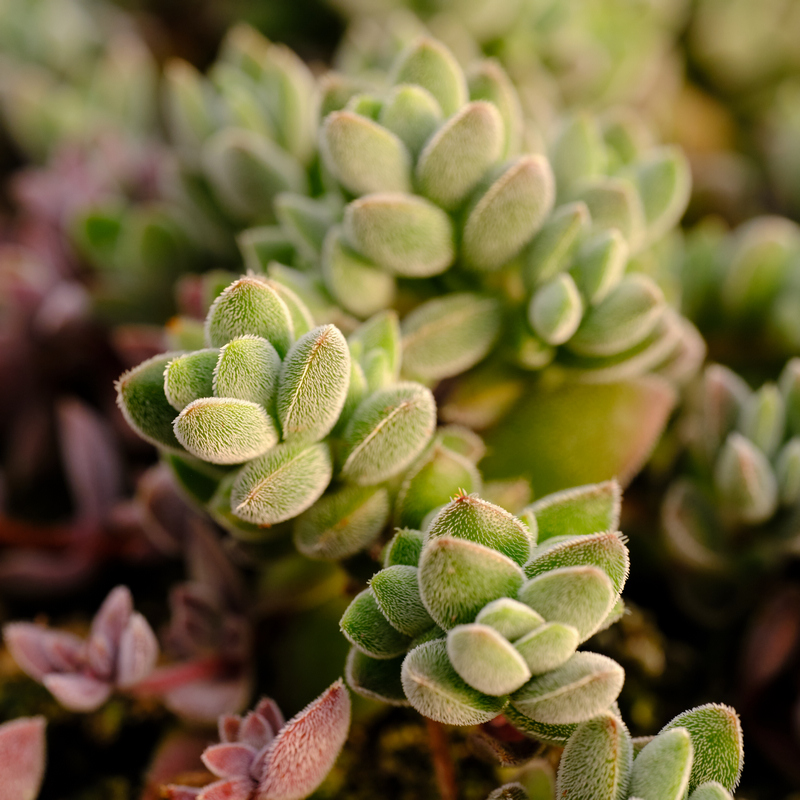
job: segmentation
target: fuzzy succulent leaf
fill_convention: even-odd
[[[199,398],[212,396],[213,390],[213,375],[219,354],[218,349],[204,349],[194,352],[179,356],[170,361],[164,371],[164,390],[168,401],[177,411],[181,411],[190,403]]]
[[[401,84],[413,84],[423,87],[436,99],[445,117],[450,117],[465,103],[468,95],[465,77],[455,58],[440,42],[428,37],[422,37],[409,45],[398,57],[392,69],[392,83],[396,85]]]
[[[493,104],[484,101],[470,102],[446,122],[427,143],[419,157],[416,170],[417,182],[421,193],[445,209],[452,210],[459,206],[478,185],[486,173],[501,156],[504,137],[503,121],[498,110]]]
[[[503,597],[491,602],[484,606],[475,618],[476,622],[493,628],[511,642],[515,642],[543,624],[544,620],[540,615],[528,606],[510,597]]]
[[[599,124],[595,118],[588,113],[581,113],[571,117],[562,125],[550,150],[550,156],[557,182],[560,196],[568,196],[574,194],[575,188],[584,180],[599,177],[605,172],[607,159],[605,146]]]
[[[361,403],[350,418],[344,433],[346,448],[342,472],[344,477],[361,485],[369,485],[381,482],[395,475],[407,467],[422,451],[432,436],[436,421],[436,406],[431,392],[423,386],[408,382],[402,382],[388,388],[376,391]]]
[[[640,245],[645,221],[641,200],[636,189],[631,182],[620,178],[599,178],[590,181],[581,189],[577,198],[585,203],[591,216],[593,230],[597,232],[610,229],[617,229],[624,236],[632,251],[636,251]]]
[[[540,287],[531,298],[528,310],[528,320],[535,333],[545,342],[553,346],[561,345],[571,338],[580,325],[583,313],[583,301],[574,280],[568,273],[562,273]]]
[[[378,536],[388,522],[390,513],[390,502],[387,490],[382,487],[362,487],[346,485],[332,493],[324,495],[310,508],[297,518],[294,530],[294,542],[300,552],[309,557],[339,560],[350,557],[370,545]]]
[[[612,228],[601,232],[589,239],[580,250],[570,271],[582,295],[590,305],[595,305],[603,301],[622,279],[628,262],[629,248],[625,239],[617,229]]]
[[[378,120],[382,126],[396,135],[406,146],[413,156],[417,156],[431,135],[442,124],[442,111],[437,101],[430,92],[420,86],[404,84],[395,87],[386,99],[380,111]]]
[[[769,458],[773,457],[783,438],[786,426],[786,417],[784,401],[779,389],[775,384],[767,383],[747,398],[743,405],[738,425],[739,431],[752,442]]]
[[[488,603],[501,597],[515,595],[522,584],[523,576],[522,570],[510,559],[497,551],[471,541],[445,536],[441,536],[427,542],[423,549],[419,569],[419,580],[421,597],[432,618],[446,631],[458,624],[472,622],[479,611]]]
[[[689,784],[690,793],[702,783],[716,781],[732,792],[739,784],[744,759],[742,731],[739,718],[734,709],[728,706],[716,704],[706,704],[682,713],[669,722],[663,730],[667,731],[677,728],[685,728],[691,736],[695,754]]]
[[[269,275],[279,275],[278,270],[283,269],[283,280],[260,276],[260,280],[274,290],[287,307],[292,321],[292,332],[295,339],[311,331],[315,326],[314,318],[304,301],[300,296],[302,290],[297,286],[290,286],[285,279],[286,271],[292,270],[272,260],[268,265]]]
[[[322,252],[321,269],[326,286],[339,304],[347,311],[361,318],[365,318],[386,308],[392,304],[395,294],[395,278],[390,274],[382,270],[346,245],[341,227],[337,226],[331,229],[325,239]]]
[[[584,722],[606,710],[617,698],[624,682],[624,670],[612,659],[591,652],[577,652],[565,663],[556,669],[534,678],[512,695],[511,702],[516,710],[538,722],[559,725]]]
[[[630,565],[628,552],[621,535],[617,532],[610,531],[604,533],[588,534],[579,538],[554,544],[539,556],[535,549],[532,558],[525,566],[526,577],[532,578],[558,568],[575,566],[590,565],[598,567],[610,578],[617,594],[621,593],[628,576]]]
[[[567,566],[547,571],[525,582],[518,594],[518,599],[533,608],[546,620],[572,626],[578,630],[580,641],[584,641],[595,632],[608,615],[617,599],[613,584],[606,573],[598,567],[587,565],[583,566]]]
[[[576,650],[580,640],[578,630],[572,626],[554,622],[547,622],[515,641],[514,646],[519,652],[525,661],[532,675],[542,674],[560,666],[568,660]]]
[[[221,347],[232,340],[248,334],[260,336],[270,342],[281,357],[285,356],[294,337],[294,330],[289,309],[273,287],[255,277],[246,276],[239,279],[226,288],[213,302],[206,319],[206,338],[210,346]]]
[[[417,567],[420,559],[424,541],[424,536],[420,531],[409,529],[399,529],[386,546],[384,554],[384,567],[388,568],[395,565],[404,565]]]
[[[638,753],[634,764],[630,789],[632,794],[645,800],[682,800],[686,797],[694,758],[694,749],[689,732],[685,728],[679,727],[659,734]]]
[[[549,724],[536,721],[516,710],[512,702],[503,711],[504,715],[514,727],[540,742],[544,744],[563,748],[579,725],[577,723],[565,724]]]
[[[627,800],[633,759],[633,751],[630,734],[622,721],[616,715],[607,712],[580,724],[568,741],[559,764],[556,792],[557,797],[572,800]]]
[[[689,800],[733,800],[732,794],[727,791],[721,784],[715,781],[711,781],[702,784],[696,788],[694,792],[690,795]]]
[[[285,724],[270,744],[264,762],[264,776],[256,789],[255,798],[259,800],[301,800],[314,792],[332,768],[347,737],[350,723],[351,705],[349,694],[342,681],[338,680],[320,696]]]
[[[455,293],[430,300],[420,305],[404,318],[402,325],[403,341],[403,364],[405,373],[429,380],[438,380],[460,374],[481,361],[488,355],[500,335],[502,324],[501,304],[494,298],[472,293]]]
[[[411,160],[409,151],[398,136],[375,122],[349,110],[330,113],[322,123],[320,147],[323,160],[330,172],[353,194],[362,195],[377,192],[408,192],[411,188]]]
[[[398,657],[407,650],[413,638],[401,632],[390,623],[382,611],[371,588],[364,590],[355,597],[346,610],[340,621],[340,629],[350,643],[366,654],[374,658],[385,659]]]
[[[432,521],[426,533],[426,542],[432,542],[442,537],[453,537],[473,542],[500,552],[520,565],[524,565],[530,556],[531,550],[531,542],[529,530],[522,521],[503,509],[476,496],[460,494],[439,512]]]
[[[279,442],[279,436],[273,421],[261,406],[253,402],[231,398],[206,397],[195,400],[185,407],[174,421],[175,436],[191,454],[202,460],[217,464],[239,464],[262,455]]]
[[[500,787],[492,792],[487,798],[487,800],[529,800],[529,796],[523,785],[519,783],[510,783]]]
[[[502,156],[507,157],[513,155],[518,151],[522,137],[523,121],[523,114],[519,98],[512,82],[498,62],[488,58],[471,68],[468,75],[469,95],[471,100],[485,100],[490,102],[499,110],[504,126],[504,138]]]
[[[291,193],[282,193],[275,198],[274,204],[276,216],[281,227],[298,252],[306,259],[310,261],[319,257],[325,235],[336,219],[336,214],[332,204]]]
[[[465,262],[475,270],[492,271],[498,269],[516,255],[531,239],[552,209],[554,198],[554,178],[548,162],[541,156],[529,155],[517,159],[491,184],[469,213],[464,227],[462,249]]]
[[[157,446],[183,450],[173,430],[173,422],[175,418],[175,409],[168,400],[164,390],[164,370],[177,354],[173,353],[167,353],[153,357],[123,374],[116,383],[117,395],[117,403],[129,425],[145,440]]]
[[[258,404],[266,410],[272,410],[274,405],[281,365],[281,360],[275,348],[264,338],[253,335],[245,335],[229,342],[220,349],[213,373],[213,394],[219,397],[234,398]]]
[[[507,704],[507,697],[493,697],[482,693],[468,685],[453,668],[447,654],[447,643],[443,640],[435,640],[417,646],[409,652],[403,663],[401,675],[403,689],[411,705],[420,713],[429,718],[446,724],[459,725],[471,725],[480,724],[497,716]]]
[[[800,500],[800,437],[796,436],[787,442],[778,455],[776,463],[776,472],[781,502],[787,506],[792,506]]]
[[[621,490],[617,481],[614,479],[600,483],[563,490],[546,495],[526,508],[526,512],[532,513],[535,517],[538,530],[538,539],[540,543],[552,537],[561,535],[578,536],[616,530],[619,525],[621,506]]]
[[[347,242],[368,259],[389,272],[402,276],[420,278],[440,274],[451,266],[455,257],[454,229],[449,216],[437,206],[422,197],[398,192],[384,192],[366,195],[351,203],[345,208],[344,231]]]
[[[390,659],[377,659],[367,655],[353,646],[348,655],[346,666],[346,680],[351,689],[364,697],[397,706],[408,706],[408,701],[405,696],[400,676],[405,653],[400,656]]]
[[[393,565],[378,572],[370,581],[370,587],[381,611],[388,621],[399,631],[413,638],[421,635],[435,624],[424,605],[420,596],[418,580],[418,570],[415,566]]]
[[[625,276],[610,293],[598,304],[587,311],[579,328],[568,344],[570,350],[581,356],[596,357],[611,356],[632,348],[650,335],[661,317],[665,304],[663,293],[651,279],[638,273]]]
[[[582,237],[590,225],[589,210],[583,202],[574,202],[558,206],[543,224],[533,239],[524,256],[524,277],[530,289],[550,280],[567,267]]]
[[[346,400],[350,374],[350,355],[346,340],[336,326],[330,324],[316,328],[298,339],[292,346],[282,364],[277,392],[276,409],[284,441],[317,441],[329,433],[336,423]]]
[[[762,451],[749,440],[740,434],[734,432],[729,435],[721,450],[714,468],[714,486],[728,509],[744,521],[753,524],[759,523],[769,519],[776,510],[778,502],[778,487],[776,478],[771,465]]]
[[[457,626],[449,631],[447,638],[447,653],[454,670],[471,686],[486,694],[493,696],[507,695],[519,688],[531,677],[531,673],[521,655],[508,640],[493,628],[479,623],[472,623]]]
[[[46,740],[45,736],[46,720],[43,716],[13,719],[0,725],[0,763],[3,767],[3,775],[0,796],[3,800],[36,800],[44,776],[46,755]]]
[[[231,506],[235,515],[244,520],[259,525],[271,525],[296,517],[318,500],[331,480],[332,466],[328,445],[319,443],[305,448],[296,445],[284,444],[277,445],[261,457],[250,462],[241,469],[233,483],[231,495]]]

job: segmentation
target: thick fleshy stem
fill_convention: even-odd
[[[454,765],[449,746],[447,735],[443,725],[438,722],[428,718],[426,722],[437,786],[442,800],[457,800],[458,795]]]

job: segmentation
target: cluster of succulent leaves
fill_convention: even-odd
[[[683,475],[673,482],[665,496],[663,512],[664,530],[673,553],[690,568],[708,572],[758,573],[797,549],[797,522],[800,506],[800,359],[791,359],[785,367],[777,383],[768,382],[754,392],[735,372],[716,364],[708,366],[687,407],[680,427],[691,463]]]

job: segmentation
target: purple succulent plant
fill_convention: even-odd
[[[46,742],[45,737],[46,719],[42,716],[29,718],[19,718],[0,725],[0,800],[34,800],[38,794],[45,770]]]
[[[64,707],[75,711],[93,711],[106,701],[114,689],[129,689],[144,679],[153,670],[159,651],[157,640],[150,626],[142,615],[133,611],[132,597],[127,587],[119,586],[111,591],[94,618],[88,639],[84,640],[70,633],[54,631],[32,623],[9,623],[3,631],[6,644],[17,663],[29,676],[43,684]]]
[[[271,699],[265,698],[247,716],[225,715],[218,720],[221,743],[207,747],[202,756],[205,766],[220,779],[202,788],[170,785],[166,793],[169,800],[300,800],[307,797],[318,787],[332,767],[347,737],[349,728],[351,705],[349,695],[342,681],[338,680],[308,706],[285,724],[278,706]]]

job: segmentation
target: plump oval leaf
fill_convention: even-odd
[[[220,349],[213,373],[213,393],[218,397],[228,397],[257,403],[267,410],[272,410],[276,394],[281,365],[281,360],[275,348],[264,338],[252,335],[245,335],[229,342]]]
[[[630,790],[632,794],[645,800],[682,800],[686,797],[694,756],[694,750],[690,734],[685,728],[678,727],[661,733],[650,742],[637,754],[633,770]]]
[[[401,632],[412,637],[418,637],[435,625],[421,600],[418,579],[418,570],[415,566],[392,565],[376,573],[370,581],[370,586],[380,609],[388,621]]]
[[[528,606],[510,597],[503,597],[489,603],[481,609],[476,618],[476,622],[492,627],[508,640],[514,642],[540,626],[544,623],[544,618]]]
[[[386,546],[384,553],[384,568],[396,565],[405,565],[417,567],[422,550],[424,539],[423,535],[420,531],[406,528],[398,530]]]
[[[583,301],[574,280],[567,273],[562,273],[540,287],[532,297],[528,309],[528,320],[533,330],[542,340],[551,345],[556,346],[568,341],[579,327],[583,313]]]
[[[566,662],[576,650],[579,643],[579,635],[577,629],[571,626],[555,622],[548,622],[538,627],[514,642],[514,646],[519,652],[525,661],[532,675],[538,675],[552,670]]]
[[[177,411],[181,411],[192,401],[202,397],[210,397],[213,393],[213,374],[219,353],[217,349],[204,349],[194,352],[179,356],[170,361],[164,372],[164,391],[168,401]]]
[[[370,699],[396,706],[405,706],[409,705],[404,693],[401,680],[401,669],[405,654],[389,659],[377,659],[367,655],[357,648],[353,646],[348,655],[345,669],[347,682],[351,689],[361,695]]]
[[[389,623],[381,611],[372,589],[368,588],[357,595],[347,608],[340,622],[340,630],[353,645],[366,654],[374,658],[383,659],[398,657],[407,650],[411,641],[411,637],[402,633]]]
[[[378,119],[381,125],[391,131],[401,139],[415,158],[433,132],[439,127],[442,121],[442,112],[438,103],[431,93],[420,86],[406,84],[397,86],[393,89],[383,104]]]

